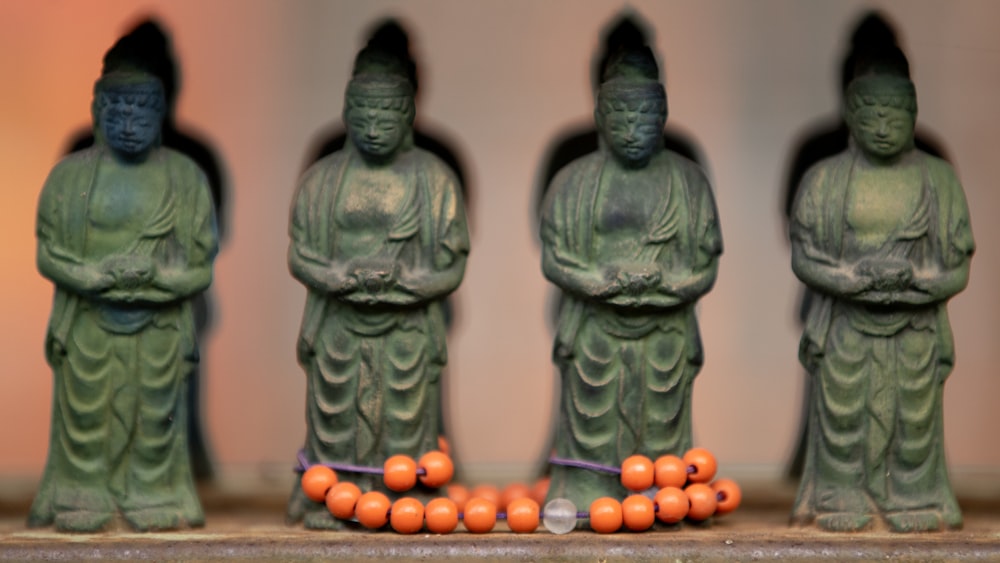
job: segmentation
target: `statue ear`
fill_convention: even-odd
[[[849,107],[846,101],[841,107],[841,116],[844,122],[847,126],[849,130],[854,130],[854,113]]]

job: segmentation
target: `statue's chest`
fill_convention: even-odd
[[[393,225],[395,218],[402,208],[408,195],[408,187],[404,177],[390,169],[369,170],[365,169],[354,169],[345,173],[336,201],[334,213],[338,227],[344,230],[360,233],[378,231],[388,231]]]
[[[137,165],[121,165],[117,163],[104,163],[99,167],[89,201],[88,218],[94,232],[109,237],[135,238],[149,222],[163,201],[168,184],[164,168],[148,162]]]
[[[905,167],[881,168],[867,170],[861,169],[854,171],[848,190],[846,213],[848,226],[859,241],[873,245],[879,245],[914,220],[924,196],[923,178],[919,168],[912,166]]]
[[[657,178],[644,170],[623,174],[606,174],[602,177],[595,212],[595,230],[603,236],[614,238],[628,238],[648,233],[655,223],[657,212],[661,210],[664,198],[668,197],[668,191],[663,178]]]

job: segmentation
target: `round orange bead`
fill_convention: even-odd
[[[531,490],[525,483],[513,483],[506,486],[503,490],[500,497],[500,502],[498,505],[498,509],[502,511],[506,509],[513,501],[524,498],[530,498],[531,494]]]
[[[445,498],[437,498],[430,501],[426,506],[424,511],[427,528],[430,532],[438,534],[445,534],[454,531],[458,524],[458,516],[459,510],[456,505],[451,499]]]
[[[463,520],[465,526],[468,531],[474,533],[486,533],[491,531],[495,525],[497,513],[496,504],[489,500],[477,497],[473,497],[465,505]]]
[[[652,487],[654,480],[654,466],[652,461],[648,457],[641,455],[634,455],[627,458],[622,462],[620,479],[623,486],[632,491],[642,491]]]
[[[471,496],[469,490],[464,486],[460,484],[451,484],[453,485],[448,485],[446,490],[449,499],[454,502],[458,511],[463,511],[465,505]]]
[[[727,514],[735,510],[740,505],[742,497],[741,490],[738,484],[734,480],[724,478],[713,482],[710,486],[716,493],[717,503],[716,514],[721,515]]]
[[[679,522],[687,516],[690,508],[690,502],[685,492],[679,488],[675,487],[666,487],[659,490],[654,498],[654,502],[656,510],[656,517],[666,523],[671,524]]]
[[[602,533],[613,533],[619,530],[623,524],[622,505],[617,500],[610,497],[602,497],[593,501],[590,506],[590,526],[595,532]]]
[[[488,500],[496,506],[500,506],[500,491],[496,486],[489,484],[482,484],[473,488],[470,493],[470,498],[474,498],[476,497]]]
[[[437,442],[438,446],[438,450],[445,454],[450,456],[450,443],[444,435],[439,435]]]
[[[653,501],[644,495],[631,495],[622,502],[622,512],[623,522],[626,528],[633,531],[644,531],[650,528],[653,524],[655,520],[655,513]]]
[[[340,482],[333,486],[327,494],[325,501],[327,507],[331,514],[337,518],[344,519],[349,519],[355,516],[355,508],[362,493],[358,486],[350,482]]]
[[[376,491],[371,491],[362,495],[358,500],[355,512],[358,520],[365,528],[374,529],[380,528],[388,522],[389,518],[388,513],[391,507],[391,503],[388,497],[383,493]]]
[[[324,502],[327,493],[337,482],[337,477],[335,472],[331,468],[321,465],[313,465],[302,474],[301,481],[302,488],[306,496],[310,499],[316,502]]]
[[[710,517],[715,513],[717,506],[717,502],[716,492],[710,487],[703,483],[694,483],[685,488],[684,492],[688,496],[690,503],[690,508],[687,517],[693,520],[704,520]]]
[[[688,474],[688,481],[692,483],[709,483],[714,477],[717,470],[717,462],[715,456],[705,448],[692,448],[685,453],[683,457],[684,462],[689,466],[693,467],[694,471]]]
[[[546,476],[537,480],[533,486],[531,492],[531,497],[540,505],[544,505],[548,492],[551,480],[551,478]]]
[[[654,482],[657,488],[673,487],[682,488],[687,482],[688,477],[687,470],[688,465],[680,457],[673,455],[665,455],[658,458],[654,463]]]
[[[506,510],[507,514],[507,523],[511,530],[516,533],[532,533],[538,528],[540,517],[540,511],[539,504],[532,499],[527,497],[523,497],[512,500],[508,505]]]
[[[418,532],[423,526],[425,508],[419,500],[409,497],[405,497],[399,499],[392,504],[390,516],[390,526],[397,532],[403,534],[410,534]]]
[[[426,474],[419,476],[420,482],[429,487],[437,488],[446,485],[452,478],[454,474],[454,466],[452,461],[447,455],[440,451],[432,451],[423,455],[420,459],[417,465],[418,469],[423,469]]]
[[[404,455],[395,455],[390,457],[384,462],[383,469],[384,470],[383,479],[385,484],[389,489],[399,492],[406,491],[414,487],[417,481],[417,464],[411,457]]]

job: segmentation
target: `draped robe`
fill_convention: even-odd
[[[310,462],[333,462],[380,467],[390,455],[405,454],[415,458],[437,448],[441,371],[447,360],[442,295],[407,306],[354,304],[307,284],[307,299],[298,344],[299,361],[307,374],[306,439],[304,451]],[[422,149],[414,148],[402,151],[390,166],[407,181],[406,194],[374,256],[397,262],[397,271],[464,269],[464,258],[468,251],[468,235],[461,195],[452,172],[437,158]],[[362,257],[338,255],[337,237],[344,236],[336,222],[338,198],[346,175],[351,166],[362,166],[360,155],[350,146],[319,161],[305,173],[293,202],[290,221],[291,251],[303,260],[328,267],[332,263],[343,263]],[[288,508],[288,519],[294,523],[310,512],[328,518],[324,505],[307,500],[300,487],[295,486]],[[387,490],[377,477],[344,474],[340,478],[355,482],[364,490]],[[456,288],[462,272],[446,293]]]
[[[617,467],[623,459],[636,453],[654,457],[668,453],[681,454],[692,446],[690,400],[693,381],[704,361],[695,310],[696,297],[672,306],[635,309],[615,306],[564,288],[553,355],[561,373],[562,387],[556,446],[558,456]],[[670,151],[661,151],[648,164],[662,181],[658,201],[643,235],[635,239],[627,260],[657,268],[664,278],[681,273],[693,275],[715,265],[723,247],[712,191],[702,171],[693,163]],[[598,251],[599,194],[608,154],[602,150],[571,163],[555,177],[543,208],[542,227],[543,246],[556,262],[582,270],[604,269]],[[626,494],[617,477],[588,470],[553,465],[549,498],[570,498],[582,511],[598,496]]]
[[[193,485],[187,444],[185,382],[198,360],[191,295],[178,293],[157,304],[127,304],[101,299],[77,287],[57,284],[46,339],[46,357],[54,372],[54,393],[49,453],[40,489],[30,510],[29,525],[42,526],[57,521],[59,515],[79,511],[108,514],[120,509],[126,516],[145,509],[175,515],[189,525],[198,525],[205,519]],[[192,160],[170,149],[157,148],[149,155],[147,163],[165,171],[167,187],[163,199],[130,246],[119,253],[151,257],[157,268],[199,268],[210,266],[218,248],[211,196],[203,173]],[[102,144],[67,156],[52,170],[40,197],[37,222],[38,245],[60,268],[95,267],[105,256],[93,256],[87,244],[91,197],[102,158],[107,158],[108,150]]]
[[[961,526],[961,516],[948,478],[944,455],[942,415],[942,387],[954,364],[954,345],[945,305],[948,296],[927,305],[869,305],[817,290],[808,314],[800,347],[800,359],[814,380],[805,468],[792,519],[805,524],[824,514],[887,515],[910,512],[936,513],[947,527]],[[899,226],[870,259],[905,259],[914,270],[967,268],[974,246],[964,193],[950,166],[942,160],[915,150],[912,155],[924,185],[909,217],[901,217]],[[794,207],[791,240],[809,260],[831,265],[860,258],[845,216],[851,177],[861,153],[855,148],[817,164],[805,177]]]

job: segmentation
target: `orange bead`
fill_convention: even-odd
[[[438,446],[438,450],[445,454],[450,456],[450,445],[448,439],[443,435],[439,435],[437,442]]]
[[[620,479],[623,486],[632,491],[643,491],[651,487],[654,481],[654,466],[652,461],[648,457],[641,455],[634,455],[627,458],[622,462]]]
[[[446,490],[449,499],[454,502],[458,511],[463,511],[465,505],[471,496],[469,490],[464,486],[460,484],[453,484],[448,486]]]
[[[687,481],[688,477],[687,470],[688,464],[683,461],[680,457],[673,455],[665,455],[658,458],[654,464],[654,473],[655,477],[654,482],[657,488],[661,489],[667,487],[683,488]]]
[[[391,502],[385,494],[377,491],[372,491],[362,495],[358,500],[355,512],[358,520],[365,528],[374,529],[380,528],[388,522],[389,518],[388,513],[391,506]]]
[[[389,489],[399,492],[406,491],[414,487],[417,481],[417,464],[411,457],[404,455],[395,455],[388,458],[385,462],[383,466],[384,473],[383,478],[385,484]]]
[[[506,510],[507,514],[507,523],[511,530],[516,533],[532,533],[538,528],[540,516],[540,511],[539,504],[532,499],[527,497],[523,497],[512,500],[508,505]]]
[[[327,493],[337,482],[337,477],[335,472],[331,468],[321,465],[313,465],[302,474],[301,481],[301,485],[304,492],[307,497],[316,502],[324,502]]]
[[[655,520],[655,513],[653,501],[644,495],[631,495],[622,502],[622,512],[623,522],[626,528],[633,531],[644,531],[652,527]]]
[[[717,502],[716,515],[722,515],[727,514],[735,510],[740,505],[742,497],[741,490],[738,484],[734,480],[724,478],[713,482],[710,486],[716,493]]]
[[[595,532],[602,533],[613,533],[618,531],[621,527],[623,522],[622,505],[617,500],[610,497],[602,497],[593,501],[590,506],[590,526]]]
[[[423,526],[425,508],[419,500],[409,497],[405,497],[399,499],[392,504],[390,516],[390,526],[397,532],[403,534],[411,534],[420,531]]]
[[[346,519],[354,518],[355,513],[355,508],[359,499],[362,494],[360,489],[354,483],[348,482],[340,482],[333,486],[327,494],[325,501],[328,509],[335,518]]]
[[[546,476],[537,480],[531,490],[531,498],[541,505],[545,504],[551,480],[551,478]]]
[[[656,510],[656,517],[666,523],[671,524],[679,522],[687,516],[690,508],[690,502],[685,492],[679,488],[675,487],[666,487],[659,490],[654,498],[654,502]]]
[[[506,486],[503,490],[500,497],[500,502],[498,505],[498,509],[502,511],[507,509],[513,501],[524,498],[530,498],[531,494],[531,490],[525,483],[513,483]]]
[[[458,524],[458,516],[459,510],[454,502],[447,498],[437,498],[430,501],[425,508],[425,518],[427,527],[430,532],[438,534],[445,534],[454,531]]]
[[[489,500],[477,497],[473,497],[465,505],[463,520],[465,526],[468,531],[474,533],[485,533],[489,532],[495,527],[497,512],[496,504]]]
[[[693,472],[688,474],[688,481],[692,483],[709,483],[714,477],[717,470],[717,462],[715,456],[705,448],[692,448],[685,453],[683,457],[684,462],[689,466],[694,468]]]
[[[704,520],[710,517],[715,513],[718,503],[715,490],[703,483],[694,483],[685,488],[684,492],[688,496],[690,503],[690,508],[687,517],[693,520]]]
[[[454,474],[454,466],[452,461],[447,455],[440,451],[432,451],[423,455],[420,459],[417,465],[418,469],[423,469],[426,474],[419,476],[420,482],[429,487],[437,488],[446,485],[452,478]]]
[[[482,484],[473,488],[470,493],[470,498],[476,497],[488,500],[496,506],[499,506],[500,502],[500,494],[499,490],[496,486],[488,484]]]

